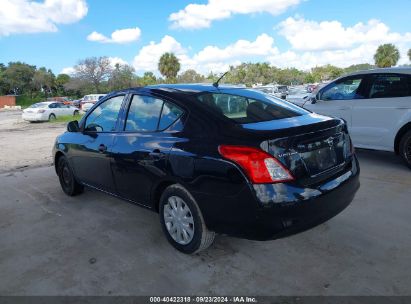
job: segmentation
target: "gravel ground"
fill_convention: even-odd
[[[65,131],[66,123],[50,123],[46,122],[32,123],[26,122],[21,119],[21,111],[0,111],[0,173],[9,172],[23,169],[29,167],[37,167],[52,164],[52,148],[55,138],[60,134]]]

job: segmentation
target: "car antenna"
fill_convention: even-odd
[[[220,80],[228,73],[228,71],[226,72],[215,82],[213,84],[214,87],[218,88]]]

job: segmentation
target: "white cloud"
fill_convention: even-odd
[[[124,44],[136,41],[140,38],[141,34],[141,30],[137,27],[135,28],[122,29],[114,31],[111,35],[111,39],[102,34],[95,31],[94,31],[90,34],[87,36],[87,40],[96,42],[105,43],[111,43]]]
[[[170,15],[168,20],[172,22],[172,28],[197,29],[210,27],[212,22],[214,21],[228,18],[235,14],[246,14],[261,13],[265,12],[274,15],[279,15],[291,7],[299,4],[301,0],[231,0],[208,0],[208,4],[189,4],[183,9]]]
[[[125,65],[126,65],[129,63],[121,58],[117,57],[108,57],[108,58],[110,61],[111,66],[114,68],[116,64]]]
[[[273,46],[274,42],[273,38],[266,34],[261,34],[253,41],[243,40],[239,40],[225,47],[221,48],[214,46],[207,46],[192,56],[188,56],[188,49],[183,47],[175,38],[165,35],[159,43],[151,42],[140,50],[134,60],[134,66],[137,71],[149,71],[156,72],[159,59],[164,52],[173,52],[180,61],[182,71],[189,69],[194,69],[202,73],[227,71],[230,65],[235,65],[239,64],[243,61],[247,61],[257,57],[261,59],[276,53],[278,50]]]
[[[180,60],[186,60],[187,56],[186,54],[187,50],[177,41],[172,37],[166,34],[161,40],[158,44],[152,41],[147,45],[141,48],[139,52],[135,57],[133,63],[134,68],[138,71],[156,71],[159,59],[163,53],[170,52],[174,53]]]
[[[361,22],[351,27],[345,27],[338,21],[327,21],[319,22],[306,20],[302,18],[294,18],[290,17],[279,24],[279,33],[285,37],[290,43],[293,49],[302,51],[333,50],[349,49],[356,45],[367,43],[394,43],[406,39],[411,40],[411,33],[408,33],[403,36],[398,33],[391,32],[388,26],[378,20],[372,19],[365,24]]]
[[[67,24],[76,22],[82,19],[87,14],[88,10],[87,4],[85,0],[46,0],[41,2],[37,1],[23,0],[2,0],[0,8],[0,36],[8,36],[13,34],[24,33],[57,32],[57,24]]]
[[[407,57],[406,52],[411,46],[411,33],[406,33],[402,34],[390,31],[389,27],[380,21],[376,20],[370,20],[366,23],[358,23],[350,27],[344,27],[339,21],[324,21],[320,22],[291,17],[280,23],[278,27],[279,33],[285,37],[291,45],[292,49],[282,53],[278,52],[267,59],[273,64],[282,67],[295,67],[303,69],[308,69],[315,66],[331,64],[341,67],[346,67],[353,64],[366,63],[372,64],[374,61],[373,57],[378,46],[385,43],[393,43],[399,48],[401,55],[400,64],[407,63]]]
[[[73,75],[75,72],[75,71],[74,67],[66,67],[62,69],[60,73],[61,74]]]

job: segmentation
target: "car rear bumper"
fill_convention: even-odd
[[[204,197],[200,197],[202,210],[208,228],[218,233],[254,240],[271,240],[298,233],[316,226],[335,216],[346,208],[352,201],[360,186],[358,161],[354,158],[351,170],[344,173],[340,176],[313,189],[305,188],[299,188],[293,185],[285,184],[253,185],[255,191],[242,191],[235,197],[230,198],[208,197],[209,203],[204,205]],[[208,212],[211,206],[215,210]]]

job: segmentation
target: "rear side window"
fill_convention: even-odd
[[[124,98],[124,96],[118,96],[111,98],[102,103],[94,109],[86,119],[85,128],[86,131],[103,132],[107,132],[114,131],[118,117],[121,106]]]
[[[172,124],[178,119],[180,118],[183,113],[183,111],[178,107],[170,103],[166,102],[164,102],[158,129],[163,130],[167,128]]]
[[[371,84],[370,89],[369,98],[390,98],[411,96],[411,75],[382,74],[377,75],[371,75]]]
[[[134,95],[131,102],[127,118],[125,129],[127,131],[153,131],[157,130],[157,127],[163,103],[161,99],[154,98],[149,96]]]
[[[182,115],[183,111],[176,106],[170,103],[154,97],[138,95],[134,95],[131,102],[126,122],[125,131],[150,132],[167,129],[172,124]]]
[[[211,110],[224,116],[238,123],[251,123],[289,118],[306,114],[306,112],[298,107],[288,103],[271,97],[265,94],[253,93],[253,95],[260,95],[258,99],[253,97],[244,95],[244,96],[222,93],[205,93],[197,97],[200,102],[205,105]],[[249,92],[248,95],[252,95]]]

